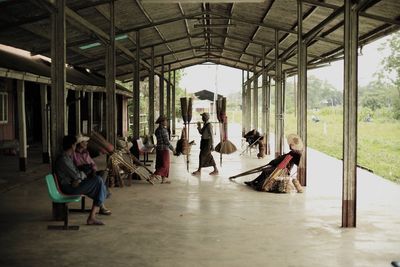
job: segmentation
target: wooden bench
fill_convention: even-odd
[[[64,215],[63,217],[64,225],[48,225],[48,229],[51,230],[79,230],[79,226],[75,225],[69,225],[68,219],[69,211],[68,207],[68,203],[79,202],[81,201],[81,196],[79,195],[65,195],[61,192],[57,186],[57,183],[55,178],[52,174],[48,174],[45,178],[47,186],[49,196],[53,203],[55,203],[63,206]]]

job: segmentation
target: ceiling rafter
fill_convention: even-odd
[[[145,16],[147,20],[151,23],[154,23],[152,19],[148,13],[146,11],[142,5],[139,0],[136,0],[136,3],[141,11]],[[165,43],[166,39],[159,29],[158,30],[157,26],[154,26],[154,30],[157,32],[161,39],[162,39]],[[173,51],[170,46],[166,43],[165,44],[165,45],[169,51],[173,52]],[[178,59],[174,54],[174,56],[176,60]]]
[[[50,18],[50,15],[48,11],[44,14],[35,16],[21,20],[17,22],[13,22],[0,26],[0,32],[6,29],[8,29],[18,27],[23,25],[35,23]],[[109,3],[109,0],[98,0],[100,1],[91,2],[83,1],[82,2],[84,3],[71,8],[75,12],[92,7]],[[13,2],[14,0],[13,1],[9,1],[9,2]]]
[[[185,30],[187,34],[187,37],[189,41],[190,46],[193,46],[190,33],[188,24],[187,19],[184,19],[185,26]],[[185,15],[181,3],[178,3],[178,6],[180,11],[183,17]],[[193,55],[196,56],[196,53],[194,49],[193,50]]]
[[[227,27],[226,30],[223,43],[224,48],[226,45],[227,36],[229,35],[229,31],[230,27]],[[229,14],[230,18],[231,17],[234,11],[235,3],[231,3]],[[231,24],[231,20],[229,19],[227,24]]]
[[[266,9],[263,15],[261,21],[260,19],[260,23],[263,23],[270,11],[274,2],[274,0],[271,0],[270,4],[269,5]],[[256,28],[251,35],[249,39],[252,41],[253,41],[256,35],[260,29],[261,26],[257,25]],[[251,43],[247,43],[247,44],[243,51],[246,52],[250,44]],[[258,58],[265,56],[266,55],[259,55]],[[242,57],[241,55],[240,59]]]

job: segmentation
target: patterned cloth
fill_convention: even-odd
[[[82,180],[86,178],[86,175],[82,172],[80,172],[76,166],[73,161],[72,156],[71,156],[64,152],[57,160],[56,163],[56,174],[62,186],[63,185],[70,184],[75,180]]]
[[[170,149],[172,151],[174,150],[172,145],[171,145],[169,141],[169,137],[167,129],[161,125],[156,129],[155,133],[157,140],[157,144],[156,149],[159,150],[166,150]]]
[[[156,167],[155,165],[156,170],[154,173],[155,175],[159,175],[163,177],[168,177],[169,175],[170,162],[170,158],[169,151],[167,150],[156,150]]]

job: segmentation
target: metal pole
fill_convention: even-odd
[[[49,87],[45,84],[40,84],[41,107],[42,130],[42,162],[44,163],[48,163],[50,162],[48,140],[49,140],[48,131],[48,120],[47,107],[48,103],[47,98],[47,87]]]
[[[17,80],[17,98],[18,104],[17,102],[18,110],[18,123],[19,129],[18,127],[19,137],[19,170],[22,171],[26,171],[27,163],[27,130],[26,126],[25,93],[25,81],[21,80]]]
[[[270,143],[270,112],[271,98],[270,94],[271,90],[271,76],[267,76],[266,93],[265,105],[266,107],[266,124],[265,137],[266,153],[268,156],[271,152]]]
[[[248,64],[247,67],[247,81],[246,100],[246,119],[245,117],[246,125],[246,131],[252,130],[251,129],[251,91],[251,83],[249,82],[250,74],[250,68]]]
[[[168,126],[167,126],[170,130],[171,124],[171,73],[170,68],[171,70],[171,66],[169,63],[168,68],[168,74],[167,91],[167,114],[166,114],[168,121]]]

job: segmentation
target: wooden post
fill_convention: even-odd
[[[276,114],[275,123],[275,157],[279,156],[283,154],[283,115],[284,117],[283,111],[282,98],[283,94],[282,89],[282,61],[279,57],[279,31],[275,29],[275,88],[276,92],[275,97],[275,116]]]
[[[77,91],[79,90],[75,91],[75,104],[74,102],[75,108],[75,125],[76,135],[80,134],[81,132],[81,91]]]
[[[25,97],[25,82],[22,80],[17,80],[17,97],[18,105],[18,122],[19,130],[18,128],[19,136],[19,167],[20,171],[26,171],[27,163],[27,135],[26,137],[27,132],[26,128]]]
[[[104,93],[102,92],[100,92],[99,99],[99,107],[100,111],[99,109],[100,119],[100,132],[103,132],[104,130],[104,115],[103,117],[104,111]]]
[[[257,61],[256,57],[253,57],[253,77],[254,75],[253,84],[253,117],[252,115],[253,123],[253,128],[257,130],[258,130],[258,77],[256,73],[256,65]]]
[[[266,79],[265,60],[265,47],[264,45],[260,48],[262,48],[261,58],[262,60],[262,72],[261,76],[262,82],[262,86],[261,88],[262,92],[261,103],[262,107],[261,112],[262,112],[261,125],[261,130],[264,134],[266,137],[266,111],[267,107],[266,98]]]
[[[159,81],[159,98],[160,96],[159,102],[160,100],[159,107],[159,112],[160,116],[163,115],[164,115],[164,56],[162,56],[161,59],[161,75]]]
[[[44,84],[40,84],[41,109],[42,129],[42,162],[45,163],[50,163],[49,147],[48,120],[48,107],[47,92],[47,88],[48,86]]]
[[[88,102],[88,119],[87,128],[87,132],[86,134],[90,135],[92,133],[93,125],[93,92],[87,92]]]
[[[271,98],[270,94],[271,90],[271,77],[269,76],[267,76],[266,91],[266,100],[265,98],[266,106],[266,122],[265,137],[266,153],[268,156],[271,152],[270,143],[270,112]]]
[[[155,115],[154,106],[154,58],[154,47],[151,47],[151,66],[149,72],[149,112],[148,123],[149,133],[150,135],[154,134]]]
[[[106,105],[107,139],[109,142],[115,146],[116,138],[116,125],[117,121],[116,110],[116,90],[115,83],[116,73],[115,40],[115,16],[114,1],[109,1],[110,15],[110,22],[109,26],[110,38],[109,42],[107,46],[106,57],[106,90],[107,88],[106,101],[107,105]]]
[[[356,211],[357,175],[356,171],[357,157],[357,127],[358,123],[357,116],[357,105],[358,83],[357,79],[358,65],[357,59],[358,37],[358,15],[355,2],[351,0],[345,0],[344,23],[344,117],[343,140],[343,183],[342,206],[342,227],[356,227]]]
[[[246,100],[246,119],[245,117],[246,125],[246,131],[248,131],[252,129],[251,120],[251,82],[249,81],[250,79],[250,69],[248,64],[247,67],[247,81]]]
[[[167,114],[166,114],[168,121],[168,126],[166,127],[170,128],[171,126],[171,92],[171,73],[170,68],[171,70],[171,66],[169,63],[168,68],[168,74],[167,91]]]
[[[307,163],[307,45],[303,39],[303,34],[298,34],[298,73],[297,105],[297,132],[304,144],[304,148],[303,152],[298,169],[298,180],[303,187],[307,185],[306,169]],[[302,5],[301,0],[298,0],[297,5],[298,29],[299,33],[302,33],[302,16],[303,18]]]
[[[134,100],[133,109],[133,137],[137,140],[140,136],[140,31],[136,31],[136,58],[134,66],[134,77],[133,84],[134,82],[133,91],[133,102]]]
[[[51,152],[51,162],[54,168],[55,160],[62,148],[61,144],[67,127],[65,126],[66,122],[65,115],[66,117],[66,103],[65,99],[66,95],[65,87],[66,81],[66,73],[65,69],[66,57],[66,33],[65,10],[65,0],[59,0],[55,2],[57,8],[51,15],[51,21],[52,27],[51,31],[52,35],[51,44],[51,78],[52,82],[51,87]]]
[[[242,138],[246,133],[246,125],[247,127],[246,118],[246,88],[244,82],[244,72],[246,71],[242,70]]]
[[[172,135],[176,135],[176,70],[174,70],[173,73],[173,77],[172,94],[172,111],[171,109],[172,115]]]

